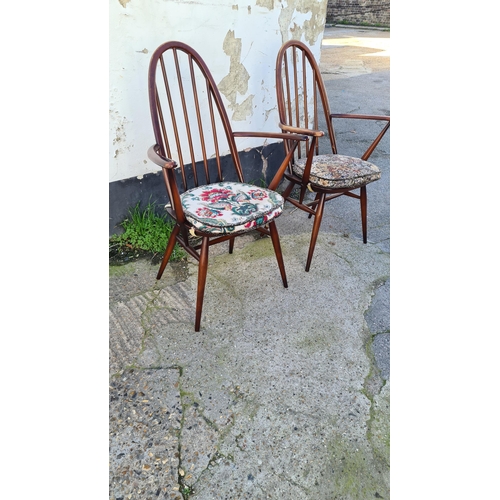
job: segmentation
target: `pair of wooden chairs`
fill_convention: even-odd
[[[175,223],[157,275],[160,280],[177,241],[199,263],[195,323],[195,332],[200,328],[210,245],[229,241],[229,254],[233,251],[235,237],[255,230],[270,235],[284,287],[288,286],[281,248],[275,220],[282,212],[286,200],[306,212],[314,219],[306,267],[309,271],[326,200],[344,195],[360,199],[364,243],[367,235],[366,185],[380,178],[380,170],[367,160],[389,127],[389,116],[331,114],[319,68],[309,48],[299,41],[291,41],[283,45],[277,57],[276,85],[281,132],[274,133],[233,131],[216,84],[204,61],[195,50],[182,42],[168,42],[157,48],[151,59],[148,79],[150,109],[156,143],[148,151],[148,157],[162,169],[170,204],[168,211]],[[282,139],[284,147],[284,159],[267,188],[245,183],[235,139],[245,137]],[[356,158],[337,154],[332,118],[351,118],[386,121],[385,126],[362,157]],[[332,154],[319,155],[318,140],[325,132],[318,130],[318,117],[321,110],[325,113]],[[276,191],[284,176],[289,183],[282,195]],[[307,189],[316,193],[314,201],[307,203],[304,197]],[[293,197],[296,185],[299,190],[298,198]]]

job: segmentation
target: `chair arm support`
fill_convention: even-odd
[[[176,167],[177,165],[175,161],[168,158],[164,157],[157,152],[159,146],[156,144],[149,148],[147,153],[148,157],[152,162],[161,167],[171,169]]]

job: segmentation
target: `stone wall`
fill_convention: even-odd
[[[329,25],[341,22],[346,22],[358,25],[364,24],[385,26],[390,27],[390,0],[328,0],[326,21]]]

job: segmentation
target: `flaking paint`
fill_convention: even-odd
[[[309,44],[313,45],[319,40],[321,41],[325,23],[327,6],[327,1],[319,0],[320,1],[302,0],[290,0],[286,1],[281,1],[281,11],[279,17],[279,22],[282,39],[282,44],[291,39],[301,39],[302,35]],[[295,18],[297,13],[306,14],[310,13],[310,17],[302,22],[304,24],[296,24]]]
[[[253,95],[249,96],[242,102],[238,104],[238,95],[244,96],[248,90],[248,82],[250,76],[244,65],[241,62],[241,57],[242,43],[241,38],[236,38],[233,30],[229,30],[223,42],[223,52],[230,57],[230,63],[229,74],[224,77],[218,84],[219,91],[226,97],[229,102],[229,108],[233,110],[233,114],[231,118],[236,121],[242,121],[252,114]]]
[[[271,11],[274,7],[274,0],[256,0],[256,5],[259,6],[266,8]]]

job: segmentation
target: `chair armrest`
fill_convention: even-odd
[[[287,125],[280,123],[279,125],[282,130],[286,132],[305,135],[310,136],[320,137],[324,136],[324,132],[323,131],[304,128],[295,127]]]
[[[283,139],[283,144],[285,144],[285,157],[281,165],[278,169],[275,175],[269,184],[267,189],[276,190],[283,176],[285,170],[290,163],[296,148],[300,141],[307,141],[308,137],[304,134],[263,132],[253,132],[233,132],[233,137],[255,137],[270,138]],[[286,145],[288,143],[288,148]]]
[[[176,167],[177,165],[175,161],[168,158],[164,157],[158,153],[159,146],[156,144],[149,148],[147,154],[149,159],[157,165],[163,168],[171,169]]]
[[[390,126],[390,116],[384,115],[373,115],[351,114],[347,114],[333,113],[329,115],[332,123],[334,118],[362,119],[367,120],[387,121],[384,127],[365,152],[360,159],[367,161],[383,137]]]
[[[330,118],[345,118],[362,119],[377,120],[390,121],[390,116],[384,115],[370,115],[354,114],[350,114],[332,113],[331,115],[330,113]]]
[[[276,190],[283,176],[285,169],[289,166],[296,148],[300,141],[306,141],[310,139],[306,135],[311,135],[311,131],[307,130],[308,134],[296,133],[289,133],[245,132],[233,132],[233,137],[255,137],[270,138],[283,139],[283,143],[285,146],[285,157],[281,165],[278,169],[268,186],[268,189],[272,190]],[[319,133],[323,136],[323,131]]]
[[[233,137],[252,137],[273,138],[287,140],[291,140],[304,141],[308,139],[304,134],[277,133],[267,132],[255,132],[251,131],[249,132],[233,132]]]
[[[177,167],[177,163],[173,160],[169,159],[158,153],[159,145],[155,144],[149,148],[147,154],[149,159],[162,168],[166,188],[170,203],[174,211],[174,218],[182,224],[185,220],[185,216],[183,210],[177,185],[175,178],[174,168]]]

